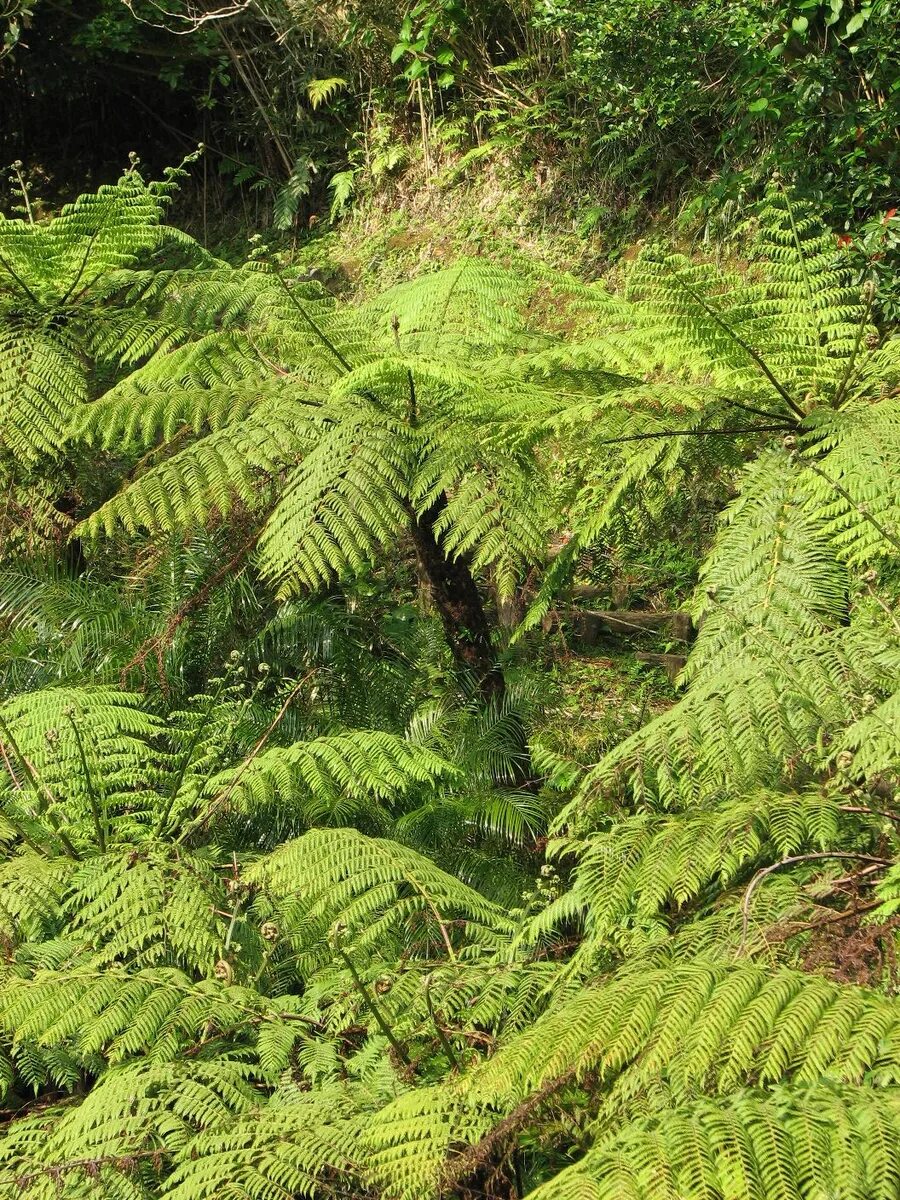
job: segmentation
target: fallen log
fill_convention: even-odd
[[[637,652],[635,656],[637,660],[663,669],[673,683],[686,664],[687,659],[685,655],[647,652]]]
[[[690,614],[681,610],[669,611],[635,610],[596,610],[572,607],[563,610],[578,636],[589,643],[597,642],[606,632],[621,635],[635,635],[653,631],[667,630],[674,640],[687,642],[692,639],[694,631]]]

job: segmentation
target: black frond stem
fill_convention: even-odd
[[[74,715],[67,713],[67,718],[72,727],[80,762],[84,773],[90,807],[99,849],[103,853],[106,849],[105,821],[102,811],[101,799],[97,795],[80,731]]]
[[[412,1065],[405,1049],[398,1040],[385,1019],[353,963],[351,958],[341,946],[336,946],[337,952],[347,967],[356,987],[382,1033],[386,1038],[401,1062],[408,1067]]]
[[[796,416],[801,419],[805,416],[804,412],[795,402],[783,384],[779,382],[761,356],[753,347],[732,328],[698,292],[685,282],[674,269],[671,273],[672,277],[678,284],[707,314],[754,362]]]
[[[724,429],[693,429],[667,430],[629,435],[603,440],[596,445],[612,445],[622,443],[668,437],[737,436],[747,434],[769,432],[783,432],[793,429],[794,425],[780,424]]]
[[[430,976],[424,980],[424,992],[427,1009],[432,1023],[442,1047],[453,1069],[459,1070],[460,1065],[452,1046],[435,1012],[430,992]]]
[[[40,302],[35,294],[15,271],[2,254],[0,254],[0,265],[7,273],[22,289],[27,296],[34,304],[39,305]]]
[[[86,269],[94,243],[99,234],[99,230],[95,230],[89,237],[85,253],[80,266],[70,286],[65,293],[59,304],[63,307],[74,293]]]
[[[721,397],[723,403],[761,417],[771,420],[779,420],[784,418],[776,412],[752,406],[729,397]]]
[[[417,398],[414,378],[412,370],[408,367],[407,372],[409,389],[408,412],[408,422],[411,428],[415,429],[418,424],[418,419]]]
[[[275,269],[274,274],[291,302],[318,338],[334,356],[347,373],[351,373],[353,368],[344,355],[307,312],[305,308],[293,294],[279,271]]]
[[[347,374],[351,374],[354,368],[349,361],[313,319],[293,294],[285,281],[277,269],[273,269],[276,277],[290,300],[318,338],[334,356]],[[359,393],[381,411],[384,411],[384,406],[379,400],[376,394],[369,390]],[[331,422],[331,418],[326,419]]]

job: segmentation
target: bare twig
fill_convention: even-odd
[[[236,789],[243,775],[264,747],[269,738],[286,713],[295,696],[315,672],[311,670],[295,685],[283,702],[278,712],[246,758],[241,763],[231,782],[224,792],[215,798],[209,807],[193,821],[189,823],[176,841],[176,844],[181,843],[193,829],[202,824],[211,817],[214,812],[229,799]]]
[[[158,28],[179,36],[184,36],[194,33],[205,25],[237,17],[249,11],[253,0],[235,0],[218,9],[209,10],[205,12],[194,12],[189,4],[187,12],[173,12],[156,0],[148,0],[149,4],[164,18],[176,24],[162,24],[142,16],[136,11],[133,0],[121,0],[134,19],[151,27]],[[178,28],[177,23],[181,24],[182,28]]]
[[[754,875],[746,891],[741,905],[742,917],[742,934],[739,952],[743,952],[747,938],[750,916],[750,905],[753,895],[764,878],[778,870],[803,862],[827,860],[842,860],[846,859],[874,864],[879,867],[886,867],[892,865],[892,860],[870,855],[851,852],[836,852],[815,852],[799,855],[790,856],[778,862],[763,868]]]
[[[225,564],[210,577],[200,589],[180,606],[168,621],[164,630],[143,642],[133,657],[121,670],[123,685],[129,671],[136,667],[143,667],[150,654],[161,652],[171,641],[176,631],[191,612],[203,605],[214,588],[236,568],[254,547],[260,535],[261,529],[256,529],[253,534]]]

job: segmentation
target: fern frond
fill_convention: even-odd
[[[286,1196],[314,1197],[320,1195],[332,1178],[350,1179],[363,1173],[359,1140],[367,1107],[365,1094],[358,1098],[349,1087],[334,1085],[305,1094],[292,1089],[235,1123],[228,1131],[198,1134],[184,1151],[163,1191],[168,1200],[216,1200],[230,1191],[259,1200],[285,1200]]]
[[[114,1195],[118,1176],[127,1178],[130,1164],[140,1164],[138,1179],[156,1186],[163,1169],[197,1132],[230,1126],[236,1114],[249,1112],[258,1096],[245,1081],[246,1069],[240,1062],[223,1060],[173,1064],[136,1063],[110,1068],[78,1105],[43,1113],[42,1118],[11,1127],[0,1150],[0,1177],[4,1191],[11,1195],[24,1179],[32,1195],[42,1200],[58,1195],[59,1180],[72,1197],[86,1195],[100,1187]]]
[[[763,639],[788,646],[797,639],[809,638],[836,625],[846,613],[849,581],[822,522],[803,512],[804,497],[796,466],[785,452],[762,454],[742,476],[740,497],[728,508],[701,576],[695,619],[701,630],[691,654],[687,679],[703,679],[705,671],[714,671],[724,656],[738,654],[744,645]]]
[[[453,349],[463,347],[470,353],[527,344],[523,311],[531,289],[521,275],[488,259],[464,257],[452,266],[395,286],[361,306],[361,319],[387,349],[395,337],[390,323],[396,318],[397,335],[404,350],[422,350],[451,358]]]
[[[900,1179],[892,1149],[900,1120],[900,1103],[896,1089],[834,1088],[820,1086],[807,1088],[781,1088],[767,1094],[744,1092],[720,1102],[704,1100],[629,1124],[591,1149],[581,1162],[566,1169],[531,1193],[536,1200],[605,1200],[625,1196],[639,1200],[693,1200],[710,1196],[727,1196],[736,1200],[768,1200],[772,1197],[813,1199],[834,1192],[885,1200],[895,1192]]]
[[[472,889],[434,865],[428,858],[396,842],[366,837],[351,829],[316,830],[283,845],[250,871],[248,878],[262,889],[279,914],[279,924],[285,928],[301,961],[334,956],[330,943],[335,930],[361,950],[373,950],[389,938],[411,938],[419,954],[446,952],[459,938],[473,945],[498,946],[512,928],[506,913]]]
[[[225,939],[223,919],[214,915],[227,903],[222,883],[206,861],[183,851],[175,854],[153,846],[147,848],[129,847],[96,856],[77,868],[69,881],[64,906],[72,929],[85,939],[96,963],[133,962],[139,965],[169,963],[208,973],[221,954]]]
[[[224,796],[229,807],[250,811],[278,803],[288,808],[295,807],[309,825],[329,822],[339,824],[364,812],[365,802],[394,800],[416,784],[433,785],[440,777],[451,779],[459,774],[458,768],[426,747],[418,746],[399,736],[385,732],[357,730],[263,751],[251,761],[213,776],[205,790],[215,808]]]
[[[617,820],[606,833],[590,835],[579,850],[575,892],[588,909],[588,932],[595,937],[608,935],[628,918],[665,920],[664,909],[679,908],[696,899],[715,895],[748,875],[757,863],[778,860],[805,849],[822,851],[844,844],[839,799],[818,793],[802,795],[752,793],[745,797],[695,805],[678,814],[643,812]]]
[[[674,1101],[689,1100],[702,1091],[725,1095],[752,1082],[766,1086],[788,1079],[805,1086],[825,1077],[850,1084],[875,1079],[880,1086],[896,1085],[900,1066],[900,1010],[895,1000],[786,969],[772,971],[756,964],[716,965],[700,961],[686,965],[674,964],[658,970],[629,965],[612,978],[569,997],[516,1036],[491,1059],[470,1074],[467,1086],[483,1097],[495,1096],[512,1105],[556,1080],[584,1080],[588,1075],[635,1096],[657,1076],[665,1077]]]
[[[378,548],[395,540],[408,521],[408,512],[404,505],[410,461],[410,439],[407,431],[397,422],[365,413],[350,413],[324,432],[292,476],[270,518],[259,545],[264,572],[281,583],[282,594],[294,590],[298,584],[312,588],[360,568],[371,559]]]
[[[33,827],[36,840],[67,838],[66,828],[77,840],[85,836],[103,839],[102,824],[113,813],[143,807],[152,777],[147,746],[163,729],[157,718],[143,708],[140,696],[111,688],[70,688],[58,687],[19,695],[0,705],[0,740],[4,745],[3,770],[0,774],[0,797],[19,826]]]

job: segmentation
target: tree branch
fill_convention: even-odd
[[[741,905],[742,917],[742,934],[739,952],[743,952],[746,944],[750,917],[750,905],[753,895],[764,878],[778,870],[802,862],[828,860],[842,860],[846,859],[864,862],[881,867],[892,866],[892,860],[870,855],[852,852],[836,852],[815,852],[799,855],[790,856],[776,863],[763,868],[755,874],[747,888]]]

